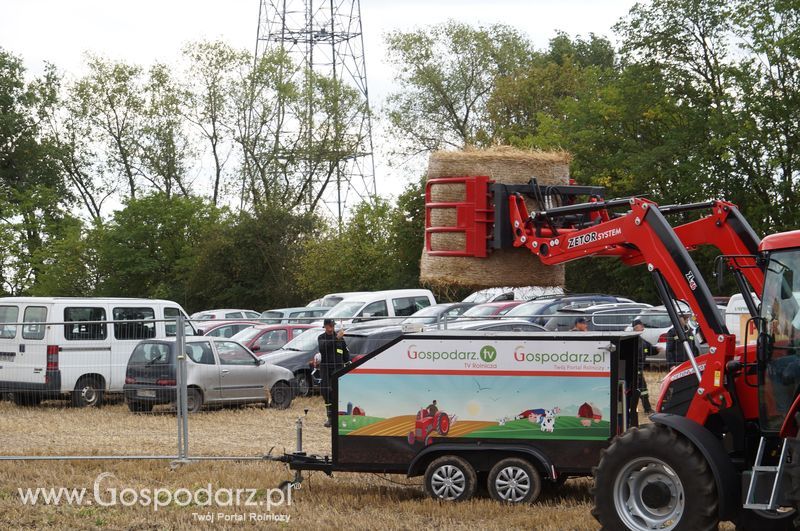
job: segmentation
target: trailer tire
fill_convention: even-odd
[[[502,460],[495,464],[488,475],[487,484],[489,493],[492,499],[503,503],[514,504],[527,504],[538,498],[542,488],[542,482],[541,475],[529,461],[519,458],[511,457]]]
[[[796,510],[781,513],[773,512],[767,513],[760,511],[742,509],[736,520],[736,531],[790,531],[796,529],[794,523],[794,519],[797,514]]]
[[[450,501],[464,501],[469,499],[474,495],[477,485],[477,477],[474,468],[463,458],[452,455],[445,455],[434,460],[427,466],[424,478],[425,491],[431,498]]]
[[[600,523],[603,529],[621,529],[644,530],[664,527],[675,531],[716,529],[720,523],[715,479],[707,462],[698,448],[671,428],[656,423],[632,429],[616,439],[603,454],[596,470],[593,489],[594,503],[592,514]]]

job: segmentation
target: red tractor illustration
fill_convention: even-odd
[[[408,434],[408,441],[411,446],[417,441],[424,441],[425,446],[431,445],[433,433],[435,432],[442,436],[446,436],[450,430],[451,420],[448,414],[442,411],[438,411],[432,416],[427,408],[421,408],[416,416],[415,429]]]

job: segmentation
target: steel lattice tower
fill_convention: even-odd
[[[280,131],[290,137],[299,130],[303,130],[305,146],[314,146],[319,140],[314,126],[317,119],[326,119],[320,115],[331,110],[314,109],[314,80],[320,76],[347,86],[354,90],[360,100],[354,111],[339,119],[335,126],[336,133],[343,141],[335,145],[347,145],[346,153],[332,148],[329,156],[330,164],[335,166],[334,171],[319,172],[319,150],[316,158],[298,166],[312,177],[309,199],[321,193],[321,201],[338,220],[340,225],[349,205],[376,194],[372,134],[360,6],[360,0],[260,0],[259,17],[255,54],[256,60],[270,50],[282,50],[292,61],[295,68],[290,75],[305,92],[305,108],[302,113],[282,109],[287,115]]]

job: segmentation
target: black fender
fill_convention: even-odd
[[[433,444],[425,448],[418,453],[411,462],[408,469],[407,476],[409,477],[421,475],[424,471],[421,466],[426,462],[428,456],[435,454],[448,454],[450,453],[461,454],[472,452],[481,452],[494,451],[512,454],[522,454],[536,461],[548,477],[554,477],[555,471],[552,461],[544,454],[537,449],[529,446],[494,444],[468,443],[445,443],[443,444]]]
[[[741,491],[739,474],[736,469],[721,441],[708,429],[685,417],[678,415],[662,413],[657,413],[650,417],[654,423],[666,426],[676,431],[688,439],[693,445],[699,449],[708,463],[715,479],[719,502],[719,515],[721,520],[728,520],[733,519],[740,509]]]

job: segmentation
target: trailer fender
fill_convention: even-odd
[[[705,458],[714,476],[719,500],[719,515],[722,520],[732,519],[739,511],[741,498],[739,474],[720,440],[708,429],[680,415],[658,413],[651,416],[651,420],[655,423],[666,426],[676,431],[685,437],[698,448]]]
[[[426,464],[438,454],[458,454],[462,455],[477,452],[483,452],[494,451],[509,454],[524,455],[537,464],[547,477],[555,478],[556,471],[551,460],[536,448],[525,446],[494,444],[434,444],[420,451],[411,462],[406,476],[411,477],[423,474]]]

